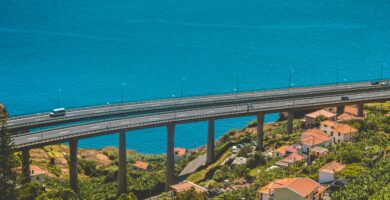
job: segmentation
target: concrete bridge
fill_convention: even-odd
[[[22,151],[22,164],[23,174],[29,174],[29,149],[56,143],[69,142],[70,150],[70,184],[72,189],[78,193],[77,162],[77,146],[78,140],[101,135],[119,133],[119,154],[118,193],[126,192],[127,185],[125,132],[129,131],[163,126],[167,127],[167,177],[166,189],[174,182],[174,137],[175,125],[203,121],[208,121],[207,163],[212,163],[214,159],[214,121],[220,119],[247,116],[257,116],[257,150],[262,151],[264,115],[268,113],[288,112],[287,134],[292,133],[293,125],[294,111],[312,109],[317,109],[336,105],[338,113],[342,113],[344,106],[350,104],[358,105],[359,115],[363,116],[363,104],[370,102],[381,102],[390,100],[390,86],[372,85],[368,82],[339,85],[331,85],[305,88],[287,89],[259,92],[250,92],[199,97],[159,100],[147,102],[122,104],[109,106],[99,106],[88,108],[75,109],[68,112],[66,117],[55,119],[49,117],[45,114],[24,116],[9,119],[8,126],[14,133],[12,137],[15,143],[17,150]],[[20,134],[19,130],[66,123],[72,121],[80,121],[93,118],[104,118],[111,117],[106,119],[77,125],[68,125],[52,129]],[[342,100],[341,96],[348,96],[349,100]]]

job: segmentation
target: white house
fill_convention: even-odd
[[[320,129],[322,131],[332,137],[332,143],[337,143],[351,141],[353,136],[357,131],[358,130],[349,125],[345,124],[343,124],[328,120],[321,122]]]
[[[43,187],[44,181],[44,179],[45,171],[44,171],[40,168],[39,167],[34,165],[30,165],[30,178],[32,182],[38,182],[41,187]],[[20,167],[16,168],[17,173],[22,173],[22,169],[23,168]]]
[[[335,161],[333,161],[325,165],[319,169],[319,183],[327,183],[331,182],[335,180],[334,175],[335,173],[340,171],[345,168],[345,165],[339,163]]]

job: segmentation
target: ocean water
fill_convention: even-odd
[[[240,1],[226,0],[150,0],[146,1],[126,0],[71,0],[63,1],[41,0],[0,0],[0,102],[4,103],[11,115],[44,111],[56,107],[58,92],[60,107],[71,107],[120,101],[122,88],[124,100],[129,101],[176,96],[181,96],[182,87],[184,96],[226,92],[232,92],[236,87],[241,91],[287,87],[290,72],[293,87],[337,82],[337,71],[339,71],[339,82],[373,79],[390,76],[390,2],[386,0],[344,0],[336,1],[288,0],[244,0]],[[127,148],[146,153],[164,153],[166,148],[166,128],[156,128],[127,133]],[[207,123],[178,125],[175,137],[175,146],[192,148],[206,144]],[[79,146],[95,148],[118,145],[117,134],[82,140]],[[216,138],[232,128],[241,128],[254,118],[219,120],[216,124]],[[269,115],[267,121],[276,120],[276,115]]]

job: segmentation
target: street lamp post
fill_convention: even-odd
[[[57,103],[57,108],[59,108],[59,95],[61,94],[59,94],[61,90],[62,89],[57,89],[57,101],[56,105]]]
[[[127,83],[122,83],[121,86],[121,103],[123,103],[124,96],[123,92],[123,88],[126,84]]]
[[[175,98],[177,96],[173,95],[172,94],[172,98],[174,98],[174,119],[176,119],[176,106],[177,102]]]
[[[181,81],[181,97],[185,96],[184,95],[184,84],[185,78],[183,77]]]

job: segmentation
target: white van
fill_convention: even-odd
[[[65,108],[56,108],[58,109],[53,109],[52,113],[51,111],[50,113],[50,117],[54,117],[65,116],[66,112]]]
[[[232,149],[232,153],[235,154],[237,153],[237,146],[233,146]]]

